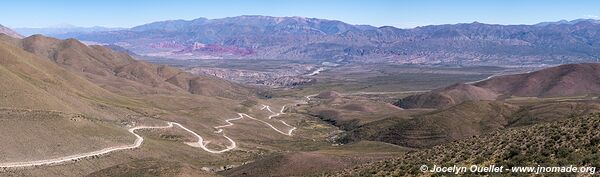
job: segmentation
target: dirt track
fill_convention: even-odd
[[[292,128],[286,132],[284,132],[276,128],[268,122],[252,117],[244,113],[238,113],[239,117],[225,120],[229,124],[215,127],[213,128],[219,129],[214,133],[223,133],[222,136],[229,140],[231,144],[224,149],[220,150],[211,150],[205,146],[209,143],[204,143],[204,139],[200,135],[178,123],[174,122],[167,122],[167,126],[139,126],[128,129],[129,132],[136,136],[136,139],[133,144],[105,148],[100,150],[50,159],[38,160],[32,161],[16,162],[0,163],[0,168],[10,168],[29,167],[47,165],[53,165],[68,162],[74,162],[78,160],[110,153],[116,151],[132,149],[140,147],[145,139],[134,131],[141,129],[165,129],[174,127],[174,125],[192,134],[199,139],[195,142],[187,142],[186,144],[194,147],[198,147],[210,153],[223,153],[235,149],[237,146],[236,142],[232,139],[225,135],[222,128],[235,125],[229,121],[244,119],[242,118],[245,117],[264,123],[279,133],[289,136],[292,136],[292,132],[297,128],[292,126],[291,126],[282,120],[278,120],[285,125]],[[267,118],[271,119],[284,113],[285,106],[283,106],[280,112],[276,113],[272,111],[269,106],[263,105],[262,110],[266,109],[273,114]]]

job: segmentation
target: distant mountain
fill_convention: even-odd
[[[600,22],[599,20],[591,19],[575,19],[577,20],[572,20],[570,21],[566,20],[562,20],[554,22],[543,22],[535,24],[535,26],[539,26],[556,25],[573,25],[580,22],[587,22],[598,23]]]
[[[496,25],[477,23],[426,26],[409,29],[400,29],[388,26],[378,27],[363,25],[352,25],[340,21],[298,17],[241,16],[218,19],[201,18],[189,21],[179,20],[156,22],[139,26],[126,30],[103,32],[79,33],[69,33],[57,36],[63,38],[76,38],[82,40],[119,45],[138,54],[181,59],[228,58],[293,59],[321,59],[354,62],[385,62],[464,65],[528,65],[574,63],[597,61],[600,57],[600,24],[593,20],[577,20],[568,22],[548,23],[533,25]]]
[[[7,27],[0,25],[0,32],[1,34],[5,34],[14,38],[23,38],[23,36],[11,29]]]
[[[600,64],[596,63],[585,63],[581,64],[569,64],[548,68],[533,72],[521,74],[498,76],[472,84],[458,84],[426,93],[410,96],[399,100],[395,105],[405,108],[443,108],[459,104],[466,101],[478,100],[497,100],[514,96],[521,97],[538,97],[542,98],[553,97],[558,97],[581,96],[600,93]]]
[[[52,36],[63,35],[69,33],[88,33],[92,32],[111,31],[123,30],[127,28],[113,28],[97,26],[91,27],[81,27],[70,25],[61,25],[59,26],[43,28],[15,28],[14,30],[26,36],[28,36],[36,34],[42,34],[48,36]]]

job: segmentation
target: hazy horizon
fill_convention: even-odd
[[[519,1],[515,0],[499,1],[474,1],[468,0],[448,2],[444,1],[428,0],[416,2],[403,2],[383,0],[370,2],[354,0],[346,1],[337,0],[323,1],[300,1],[296,0],[284,1],[265,0],[259,1],[248,1],[234,0],[214,2],[210,1],[196,1],[180,0],[165,4],[160,1],[147,1],[135,0],[124,2],[111,0],[99,2],[77,2],[61,0],[47,1],[28,0],[7,2],[6,6],[11,8],[0,12],[0,24],[13,28],[44,28],[68,24],[80,27],[90,27],[94,26],[128,28],[152,22],[178,19],[189,20],[200,18],[214,19],[246,15],[259,15],[281,17],[301,16],[301,17],[337,20],[356,25],[391,26],[402,28],[411,28],[419,26],[478,22],[492,24],[512,25],[525,24],[529,25],[544,22],[551,22],[563,20],[588,19],[597,19],[600,14],[600,10],[595,8],[600,2],[592,1],[543,1],[543,5],[538,1]]]
[[[137,26],[155,22],[165,21],[169,21],[182,20],[189,21],[200,18],[205,18],[207,17],[199,17],[191,19],[172,19],[155,21],[144,23],[139,24],[128,27],[116,26],[103,26],[99,25],[89,26],[83,26],[75,24],[65,23],[51,25],[47,26],[33,27],[14,27],[6,25],[5,26],[15,29],[36,28],[44,29],[45,28],[91,28],[95,27],[112,28],[126,28],[124,29],[131,28]],[[354,25],[368,25],[377,27],[388,26],[392,26],[398,28],[408,29],[413,28],[424,26],[433,25],[459,24],[479,22],[477,23],[500,25],[534,25],[539,23],[550,22],[557,22],[565,20],[568,21],[579,20],[583,19],[584,20],[600,20],[600,19],[596,18],[578,18],[576,19],[559,19],[551,21],[543,21],[527,24],[508,24],[488,23],[477,21],[451,23],[427,24],[409,27],[401,27],[390,25],[383,25],[379,26],[367,24],[356,24],[348,23]],[[271,16],[274,17],[299,17],[297,16]],[[318,18],[317,19],[332,20],[336,20],[338,19],[332,19]],[[222,19],[220,18],[207,18],[208,20],[217,19]],[[255,16],[253,15],[239,15],[242,16]],[[303,17],[306,18],[316,18],[314,17]],[[339,21],[345,22],[346,21],[338,20]],[[263,16],[269,16],[267,15],[260,15]],[[238,16],[231,16],[234,17],[240,17]],[[226,16],[222,18],[227,18]]]

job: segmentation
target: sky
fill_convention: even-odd
[[[363,24],[377,26],[393,26],[401,28],[409,28],[428,25],[478,22],[494,24],[534,24],[540,22],[600,17],[600,1],[596,0],[212,0],[208,1],[202,0],[81,0],[18,0],[18,1],[4,1],[0,13],[0,24],[10,27],[49,27],[68,24],[79,26],[131,27],[157,21],[181,19],[190,20],[201,17],[212,19],[244,15],[297,16],[338,20],[353,24]]]

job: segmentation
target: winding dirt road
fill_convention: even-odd
[[[63,157],[41,160],[34,161],[16,162],[4,163],[0,163],[0,167],[5,168],[26,167],[33,166],[50,165],[74,161],[94,156],[97,156],[109,153],[115,151],[123,150],[132,149],[136,148],[140,146],[144,140],[141,136],[135,133],[136,130],[143,129],[162,129],[169,128],[173,127],[173,123],[169,122],[167,126],[141,126],[128,129],[128,131],[136,136],[136,139],[133,144],[129,145],[120,146],[114,147],[110,147],[100,150],[81,154],[77,154]]]
[[[282,132],[284,131],[280,130],[271,124],[263,120],[258,119],[244,113],[238,113],[239,117],[225,120],[225,122],[228,124],[219,126],[213,127],[218,130],[214,132],[217,133],[221,133],[225,130],[221,129],[223,128],[235,125],[230,121],[240,120],[244,118],[245,117],[258,121],[265,124],[277,132],[283,134],[283,135],[292,136],[292,132],[298,128],[288,124],[284,121],[282,120],[278,120],[278,121],[291,128],[286,132]],[[259,110],[265,110],[265,109],[269,112],[273,114],[269,116],[266,118],[271,119],[280,115],[284,114],[285,106],[282,106],[281,110],[277,113],[271,110],[269,105],[262,105],[263,107]]]
[[[255,118],[246,114],[242,114],[245,116],[251,119],[256,120],[263,123],[267,125],[276,131],[284,135],[291,136],[292,136],[292,132],[297,129],[297,128],[288,124],[284,121],[283,120],[279,120],[281,123],[291,128],[291,129],[288,130],[288,132],[284,132],[278,129],[271,124],[265,121],[258,119]],[[272,119],[274,117],[279,116],[286,113],[283,112],[285,108],[285,106],[282,107],[279,113],[276,113],[271,110],[269,106],[265,105],[263,105],[263,107],[261,110],[267,109],[269,112],[274,113],[268,117],[268,119]]]
[[[289,136],[292,136],[292,132],[297,128],[288,124],[282,120],[278,120],[285,125],[292,128],[286,132],[281,131],[268,122],[255,118],[244,113],[238,113],[239,117],[225,120],[228,125],[224,125],[213,127],[218,130],[214,133],[222,133],[222,136],[230,141],[230,145],[221,150],[213,150],[206,147],[207,144],[202,137],[193,131],[176,122],[167,122],[167,126],[139,126],[128,129],[129,132],[133,134],[136,138],[133,144],[106,148],[99,150],[85,153],[81,153],[67,156],[49,159],[31,161],[17,162],[0,163],[0,168],[8,168],[31,167],[47,165],[54,165],[69,162],[74,162],[83,159],[106,154],[116,151],[132,149],[140,147],[145,139],[134,131],[144,129],[163,129],[172,128],[176,126],[195,136],[198,140],[195,142],[186,142],[187,145],[200,148],[210,153],[214,153],[216,154],[226,152],[234,149],[238,146],[235,141],[229,137],[225,135],[223,128],[235,125],[231,121],[243,119],[245,117],[264,123],[279,133]],[[269,106],[263,105],[262,110],[266,109],[273,114],[268,117],[268,119],[284,114],[285,105],[283,106],[280,112],[276,113],[271,110]]]

